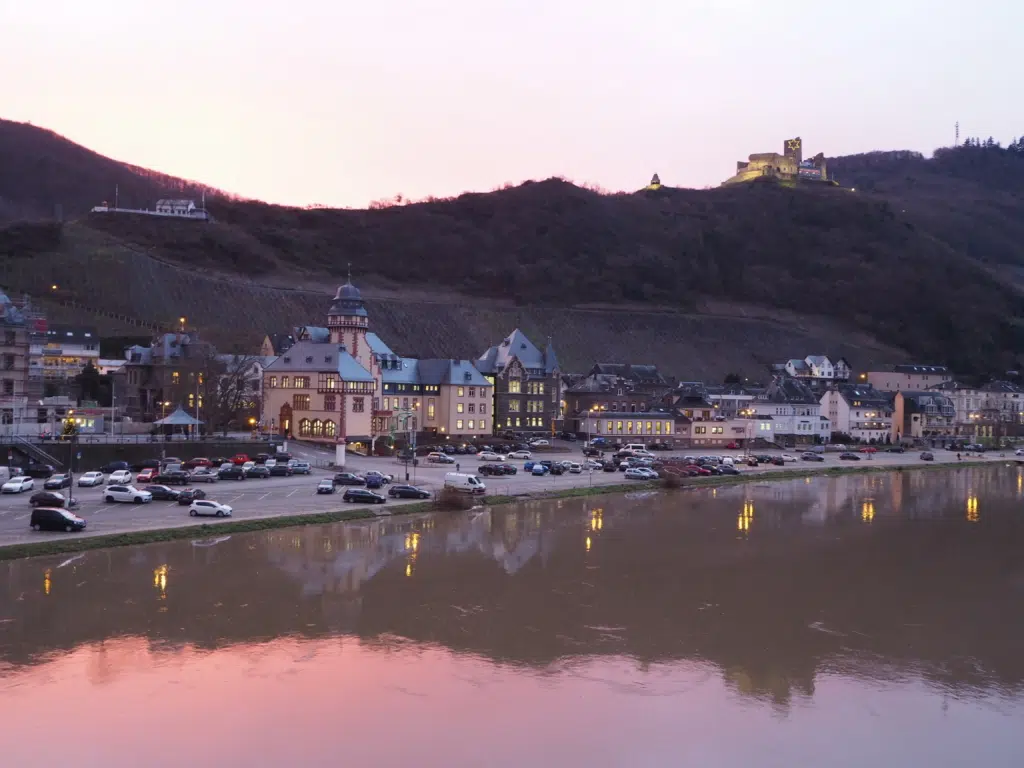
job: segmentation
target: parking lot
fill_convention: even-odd
[[[345,487],[339,486],[335,494],[315,494],[319,481],[334,474],[333,469],[315,468],[312,475],[229,481],[195,485],[207,492],[207,498],[230,505],[237,520],[332,511],[345,507],[340,496]],[[104,502],[102,485],[94,488],[74,488],[74,496],[80,502],[76,512],[88,521],[88,529],[82,535],[95,535],[197,525],[207,520],[188,517],[188,507],[169,501],[156,501],[140,505]],[[522,470],[524,460],[508,461],[519,469],[517,475],[482,478],[490,495],[525,495],[571,488],[627,483],[624,473],[597,471],[574,474],[534,476]],[[362,473],[372,469],[393,475],[396,483],[405,482],[405,472],[409,473],[409,482],[434,493],[443,487],[446,472],[476,473],[481,463],[475,456],[457,456],[457,464],[432,464],[421,460],[418,466],[406,467],[395,459],[363,457],[349,454],[346,471]],[[741,473],[771,476],[771,472],[799,468],[810,473],[838,466],[901,466],[922,464],[918,451],[902,454],[862,454],[859,462],[842,461],[835,453],[824,454],[826,461],[812,463],[797,460],[783,467],[768,465],[751,468],[740,465]],[[0,495],[0,545],[36,540],[42,537],[68,535],[59,533],[33,532],[29,529],[30,508],[27,493]],[[534,459],[582,461],[581,448],[569,443],[558,450],[535,454]],[[295,458],[324,462],[331,454],[314,449],[294,449]],[[957,462],[956,453],[935,450],[935,463]],[[700,450],[688,449],[684,451],[666,452],[658,458],[703,454]],[[707,450],[715,455],[741,457],[742,451]],[[998,454],[990,453],[981,457],[990,460],[1006,459]],[[409,502],[391,499],[382,509]],[[43,481],[37,479],[35,490],[42,490]],[[782,451],[764,451],[773,455],[781,455]]]

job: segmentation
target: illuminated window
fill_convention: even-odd
[[[179,383],[180,379],[180,375],[178,371],[174,371],[173,373],[172,371],[172,384],[178,385],[177,384]]]
[[[295,376],[294,379],[294,388],[310,388],[310,377],[306,376]]]
[[[462,430],[463,428],[463,420],[457,420],[456,423],[456,429],[458,430]]]
[[[513,400],[508,402],[508,411],[514,413],[520,412],[521,408],[521,402],[517,400]]]
[[[623,431],[623,422],[621,421],[617,421],[616,424],[617,431],[620,435]]]
[[[336,436],[336,423],[332,420],[325,420],[324,423],[324,437],[332,438]]]
[[[290,385],[288,376],[282,376],[281,383],[282,388],[289,388]]]
[[[648,421],[647,423],[646,421],[646,433],[651,435],[652,431],[652,426],[653,428],[652,422]]]
[[[310,410],[310,395],[296,394],[293,397],[293,410]]]
[[[478,425],[480,431],[486,431],[486,420],[484,419],[480,419]]]
[[[458,387],[457,390],[457,396],[459,397],[463,397],[465,393],[465,389],[462,387]]]
[[[470,430],[474,430],[475,426],[475,421],[473,420],[468,420],[468,429]]]
[[[628,421],[626,422],[627,428],[627,433],[631,435],[632,433],[633,435],[633,423],[632,421]]]
[[[458,403],[456,407],[456,412],[460,414],[464,412],[464,407],[463,403]]]
[[[513,394],[517,394],[521,393],[521,382],[518,380],[511,380],[508,384],[508,392]]]
[[[435,420],[435,400],[431,397],[427,402],[427,416],[428,420]]]
[[[655,430],[656,434],[660,435],[662,432],[662,422],[655,422]]]
[[[311,424],[311,437],[322,437],[323,433],[323,422],[319,419],[314,419]]]
[[[269,379],[268,386],[271,388],[276,388],[277,386],[277,376],[270,376]]]
[[[301,419],[299,423],[299,435],[302,437],[306,437],[310,436],[311,426],[310,420],[306,419]]]

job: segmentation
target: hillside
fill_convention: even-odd
[[[655,192],[603,195],[554,179],[483,194],[375,210],[303,210],[221,198],[209,204],[215,224],[92,214],[63,225],[19,225],[0,232],[1,279],[8,290],[39,295],[57,317],[95,317],[122,330],[133,322],[170,325],[182,313],[210,334],[254,338],[290,323],[318,322],[348,263],[371,299],[372,320],[401,353],[474,356],[517,324],[540,339],[550,333],[569,367],[584,368],[596,360],[658,361],[677,376],[716,376],[733,369],[760,374],[764,362],[814,351],[847,356],[858,366],[907,356],[951,365],[964,372],[998,371],[1020,366],[1024,340],[1018,321],[1024,302],[1006,273],[1019,263],[1011,241],[1021,221],[1015,168],[1024,172],[1024,159],[1002,155],[998,163],[968,158],[969,147],[927,160],[906,152],[835,159],[832,168],[859,190],[755,184],[703,191],[662,188]],[[971,223],[986,211],[985,226]]]
[[[198,197],[203,193],[223,197],[227,195],[215,189],[116,161],[93,152],[50,131],[27,124],[0,119],[0,224],[23,220],[50,219],[59,204],[65,217],[78,217],[106,200],[113,206],[115,185],[121,207],[152,208],[158,198],[172,196]]]

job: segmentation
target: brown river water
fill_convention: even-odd
[[[485,511],[290,529],[0,563],[0,765],[9,766],[758,766],[1024,766],[1024,475],[1014,466],[768,482],[722,489],[531,502]]]

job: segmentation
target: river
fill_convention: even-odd
[[[482,511],[308,527],[0,563],[0,754],[9,766],[726,766],[1023,766],[1024,758],[1024,476],[1015,466],[770,481],[719,489],[529,502]]]

